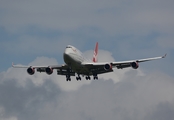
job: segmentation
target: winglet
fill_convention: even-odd
[[[165,58],[167,54],[166,53],[163,57],[162,55],[162,58]]]
[[[98,61],[97,57],[98,53],[98,42],[97,42],[94,50],[93,61],[93,62],[97,62]]]
[[[14,63],[12,61],[12,67],[14,67]]]

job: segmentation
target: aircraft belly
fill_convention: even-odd
[[[78,74],[86,75],[90,75],[89,71],[90,73],[89,69],[82,65],[80,64],[82,63],[78,63],[77,62],[73,63],[71,67],[72,67],[72,70]]]

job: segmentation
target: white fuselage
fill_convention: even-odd
[[[74,72],[82,74],[81,73],[82,70],[83,72],[84,75],[86,70],[87,73],[89,71],[81,64],[84,62],[89,62],[89,60],[85,59],[85,58],[81,52],[76,48],[70,45],[68,45],[65,50],[64,55],[63,53],[64,61],[67,65],[71,67],[71,68]]]

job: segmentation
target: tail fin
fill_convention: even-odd
[[[97,62],[98,60],[97,55],[98,57],[98,42],[97,42],[94,50],[93,61],[93,62]]]

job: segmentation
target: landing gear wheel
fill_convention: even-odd
[[[86,80],[91,80],[90,76],[86,76]]]
[[[67,78],[66,81],[71,81],[71,78]]]
[[[71,81],[70,75],[66,75],[66,81]]]
[[[77,82],[79,79],[81,82],[81,78],[79,74],[78,75],[76,78]]]
[[[79,79],[81,82],[81,77],[76,77],[77,82]]]
[[[98,80],[98,76],[94,76],[94,80]]]

